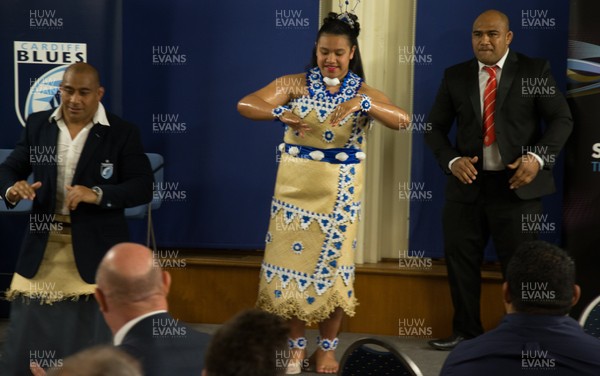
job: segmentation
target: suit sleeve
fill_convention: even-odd
[[[451,173],[448,167],[448,163],[453,159],[462,155],[454,148],[448,136],[455,119],[455,112],[448,85],[448,79],[444,77],[439,89],[433,106],[428,118],[428,122],[431,126],[430,131],[425,134],[425,141],[428,146],[433,152],[435,157],[443,171],[447,174]]]
[[[99,185],[103,192],[102,199],[99,205],[104,208],[114,209],[131,207],[144,204],[150,202],[153,196],[153,175],[148,158],[144,153],[139,132],[136,127],[130,126],[124,143],[119,153],[119,159],[117,165],[119,169],[119,184],[113,184]]]
[[[541,157],[544,162],[544,169],[551,169],[554,165],[557,157],[571,133],[573,128],[573,121],[569,106],[564,96],[558,89],[551,72],[549,63],[546,61],[543,67],[540,81],[543,86],[538,90],[539,94],[536,98],[536,105],[538,110],[546,125],[546,129],[542,136],[535,146],[533,151]]]
[[[28,122],[28,126],[24,128],[20,139],[11,153],[7,158],[0,166],[0,195],[8,208],[11,209],[17,205],[13,205],[6,200],[4,196],[8,188],[12,186],[15,182],[26,179],[32,173],[32,167],[30,161],[30,150],[28,136],[28,131],[31,127]]]

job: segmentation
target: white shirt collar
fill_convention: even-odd
[[[495,65],[502,69],[505,62],[509,53],[509,49],[508,48],[506,52],[504,55]],[[483,62],[478,61],[479,69],[480,72],[484,66],[488,66],[487,65],[482,63]]]
[[[109,122],[107,118],[106,111],[102,103],[99,102],[98,108],[92,120],[92,124],[100,124],[104,126],[110,126]],[[57,121],[63,118],[62,108],[62,104],[56,108],[54,112],[50,115],[49,120],[50,121],[54,120]]]
[[[131,320],[121,327],[114,335],[113,342],[115,346],[119,346],[122,342],[130,329],[142,320],[150,316],[155,315],[161,313],[166,313],[166,310],[159,310],[157,311],[153,311],[140,316]]]

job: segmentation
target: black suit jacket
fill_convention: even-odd
[[[119,347],[140,361],[146,376],[200,376],[204,367],[204,357],[211,337],[207,334],[195,331],[183,323],[176,320],[168,313],[160,313],[145,318],[132,327],[126,335]]]
[[[516,190],[515,193],[522,199],[530,199],[549,194],[555,191],[554,181],[551,170],[560,151],[572,131],[572,119],[569,107],[562,93],[558,90],[547,61],[528,57],[510,50],[502,70],[496,97],[495,128],[496,138],[503,163],[507,166],[529,150],[543,158],[544,167],[531,183]],[[446,198],[451,201],[466,202],[474,202],[479,192],[479,180],[475,180],[473,184],[464,184],[452,175],[448,167],[448,162],[456,157],[466,156],[471,157],[478,156],[477,170],[482,172],[483,137],[477,59],[472,60],[450,67],[446,71],[428,120],[432,130],[425,135],[425,141],[432,150],[438,162],[445,173],[450,174],[446,189]],[[454,145],[450,140],[448,135],[455,120],[457,127],[456,139]],[[546,122],[546,129],[542,132],[541,119]]]
[[[75,261],[80,274],[85,282],[94,283],[96,268],[104,255],[112,245],[129,240],[128,229],[123,209],[152,201],[153,176],[148,159],[144,153],[139,133],[136,127],[107,112],[107,116],[110,126],[95,124],[91,129],[79,159],[71,185],[98,186],[103,190],[102,202],[98,205],[82,203],[71,214],[71,229]],[[58,127],[55,121],[49,121],[52,110],[30,114],[21,138],[13,151],[0,167],[0,195],[4,195],[7,189],[17,181],[26,179],[32,171],[34,180],[43,183],[36,193],[30,218],[47,216],[55,214],[57,174],[56,160]],[[48,231],[32,231],[28,226],[15,271],[28,279],[35,275],[41,262],[49,235]],[[102,176],[101,169],[103,163],[112,163],[113,173]],[[8,208],[14,207],[4,200]]]

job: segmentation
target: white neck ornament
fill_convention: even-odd
[[[340,80],[338,78],[334,78],[324,77],[323,78],[324,83],[328,86],[336,86],[340,84]]]

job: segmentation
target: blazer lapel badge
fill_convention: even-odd
[[[114,168],[114,164],[109,162],[107,159],[105,163],[101,163],[100,171],[101,177],[105,179],[109,179],[113,176]]]

